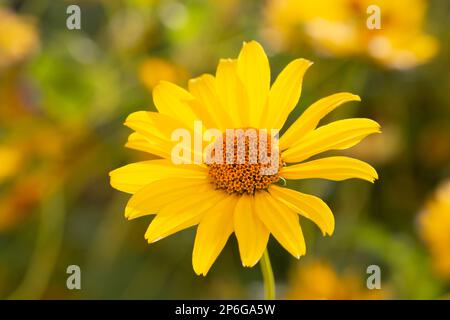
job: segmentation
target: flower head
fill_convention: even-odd
[[[186,71],[183,68],[164,59],[156,57],[147,57],[139,67],[139,76],[141,81],[147,88],[151,90],[162,80],[178,83],[182,80],[186,80],[188,76]]]
[[[389,289],[382,288],[381,290],[371,290],[366,287],[366,280],[355,271],[350,269],[339,272],[327,261],[317,260],[313,260],[293,270],[292,277],[286,296],[288,299],[311,300],[364,300],[385,299],[389,299]]]
[[[127,147],[158,155],[160,159],[131,164],[110,172],[112,186],[117,189],[132,194],[125,211],[126,217],[132,219],[151,214],[155,215],[145,235],[150,243],[192,226],[198,225],[193,252],[193,266],[196,273],[206,275],[233,232],[237,237],[242,265],[252,267],[259,261],[266,247],[270,234],[297,259],[306,253],[306,247],[299,221],[299,215],[315,222],[326,236],[334,232],[334,217],[328,206],[320,198],[290,189],[290,182],[282,186],[279,180],[319,178],[338,181],[353,178],[357,178],[373,182],[377,177],[376,171],[368,164],[350,157],[334,156],[311,160],[310,158],[326,151],[346,149],[355,145],[368,135],[380,132],[380,126],[374,121],[362,118],[342,120],[318,127],[319,120],[345,102],[361,100],[358,96],[348,93],[337,93],[315,102],[294,122],[278,141],[276,132],[282,128],[288,116],[299,101],[304,73],[313,63],[304,59],[297,59],[288,64],[272,85],[268,58],[259,43],[252,41],[244,44],[237,59],[221,59],[215,75],[206,74],[189,81],[188,91],[168,82],[162,82],[153,89],[153,99],[158,112],[140,111],[130,115],[124,124],[136,131],[129,136]],[[185,162],[187,154],[198,160],[204,159],[205,153],[215,160],[196,163]],[[179,147],[179,141],[171,138],[193,136],[195,141]],[[207,148],[202,149],[202,132],[203,140],[212,141]],[[204,128],[214,128],[215,135]]]
[[[440,186],[433,198],[428,201],[424,210],[419,217],[420,233],[431,254],[433,266],[437,274],[446,278],[450,278],[450,252],[448,246],[450,242],[450,181],[447,181]]]
[[[24,18],[19,16],[8,10],[0,8],[0,68],[6,67],[22,60],[32,53],[37,49],[39,41],[35,26]]]
[[[266,12],[271,38],[276,39],[277,45],[286,48],[300,42],[299,34],[304,35],[313,46],[320,51],[330,55],[339,56],[367,55],[385,67],[397,69],[407,69],[426,62],[436,54],[438,46],[437,40],[423,31],[427,7],[424,0],[317,0],[313,1],[303,0],[269,0]],[[377,15],[379,26],[372,28],[371,14]]]

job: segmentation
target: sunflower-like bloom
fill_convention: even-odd
[[[0,8],[0,68],[6,67],[22,60],[32,53],[37,49],[39,42],[37,31],[34,24],[8,10]]]
[[[187,80],[188,78],[187,71],[181,67],[175,64],[170,63],[164,59],[156,57],[149,57],[143,61],[139,68],[139,76],[141,81],[147,88],[151,90],[162,80],[177,83],[183,80]]]
[[[329,262],[320,260],[313,260],[293,270],[292,279],[288,288],[286,298],[296,300],[371,300],[388,299],[390,295],[389,289],[385,289],[383,284],[381,289],[375,290],[371,290],[366,287],[366,280],[353,270],[349,269],[339,273]]]
[[[450,180],[443,183],[437,190],[433,198],[428,201],[423,212],[419,216],[420,233],[430,252],[434,268],[437,274],[445,278],[450,279],[450,252],[449,248],[450,240]]]
[[[373,182],[377,177],[376,171],[368,164],[350,157],[334,156],[310,160],[314,156],[329,150],[345,149],[355,145],[368,135],[380,132],[380,126],[373,120],[361,118],[342,120],[318,127],[319,121],[332,110],[348,101],[361,101],[358,96],[348,93],[337,93],[315,102],[296,120],[280,139],[278,148],[280,156],[274,171],[266,175],[261,173],[262,163],[249,163],[250,154],[245,154],[245,163],[174,164],[171,156],[175,143],[171,138],[172,133],[179,128],[193,129],[195,120],[201,119],[206,128],[217,128],[219,132],[241,128],[280,129],[300,98],[303,75],[312,63],[304,59],[297,59],[288,64],[272,85],[268,58],[259,43],[252,41],[244,44],[237,59],[223,59],[219,61],[215,76],[208,74],[190,80],[188,91],[168,82],[162,82],[153,89],[153,99],[158,112],[139,111],[128,116],[125,125],[136,131],[130,135],[126,146],[156,155],[162,158],[128,165],[110,172],[111,185],[118,190],[133,194],[126,207],[125,215],[130,219],[156,213],[144,237],[151,243],[188,227],[198,225],[193,252],[193,269],[198,274],[206,274],[234,231],[237,238],[242,265],[252,267],[259,261],[266,247],[270,233],[289,252],[297,258],[305,254],[306,249],[298,214],[313,221],[326,236],[334,232],[334,217],[328,206],[319,198],[281,186],[280,180],[319,178],[338,181],[353,178],[357,178]]]
[[[298,34],[304,35],[315,48],[327,54],[337,56],[365,55],[370,57],[385,67],[397,69],[408,69],[426,62],[436,54],[438,46],[437,39],[423,32],[423,26],[427,10],[427,6],[425,0],[332,0],[270,0],[266,8],[266,14],[269,28],[272,32],[268,33],[277,45],[285,48],[299,42],[302,38]],[[371,14],[375,13],[373,5],[379,8],[380,28],[367,28],[367,20],[371,21]]]

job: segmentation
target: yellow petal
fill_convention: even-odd
[[[260,259],[267,245],[269,236],[269,232],[267,229],[255,213],[254,204],[254,197],[249,195],[241,195],[235,209],[233,218],[234,220],[234,229],[238,242],[241,259],[244,266],[251,267],[255,265]]]
[[[137,111],[128,116],[124,124],[139,133],[138,137],[147,140],[146,146],[148,150],[155,154],[168,159],[173,157],[172,151],[175,146],[181,142],[178,140],[172,140],[173,133],[180,129],[187,130],[192,140],[196,134],[201,136],[203,131],[196,131],[176,119],[174,119],[169,116],[156,112]],[[189,143],[184,151],[185,155],[180,157],[191,156],[192,161],[192,155],[198,152],[193,143]],[[136,136],[132,136],[132,141],[126,145],[136,148]],[[142,144],[138,144],[139,148],[142,147]]]
[[[260,128],[261,118],[265,111],[267,101],[270,89],[270,67],[268,59],[261,45],[257,41],[252,41],[248,43],[244,43],[238,58],[238,73],[247,93],[249,106],[248,111],[248,126],[256,128]],[[247,110],[241,110],[244,112]]]
[[[344,103],[351,101],[360,101],[359,96],[344,92],[345,93],[337,93],[321,99],[314,103],[304,111],[302,115],[295,121],[283,135],[280,140],[280,146],[282,150],[286,149],[296,142],[300,138],[315,128],[321,119],[336,108]]]
[[[136,142],[136,138],[144,138],[147,142],[148,150],[157,155],[158,155],[169,159],[173,146],[177,143],[171,140],[171,136],[174,130],[185,127],[185,125],[179,121],[168,116],[155,112],[138,111],[133,113],[128,116],[125,122],[125,125],[136,131],[140,135],[129,137],[132,139],[128,143],[129,146],[136,147],[138,142],[142,148],[142,140]]]
[[[286,167],[283,167],[280,173],[285,179],[298,179],[319,178],[339,181],[354,178],[366,180],[373,183],[378,177],[376,170],[371,166],[363,161],[348,157],[340,156],[329,157],[302,163]]]
[[[233,230],[233,223],[232,216],[237,199],[236,195],[226,196],[226,197],[214,206],[214,208],[204,215],[198,227],[193,251],[192,262],[194,270],[197,275],[206,275],[214,262],[224,247]]]
[[[132,129],[141,134],[148,139],[158,139],[170,141],[171,135],[174,129],[182,127],[183,125],[177,118],[173,118],[163,114],[156,112],[141,111],[137,111],[129,115],[125,121],[125,125]]]
[[[118,190],[129,193],[134,193],[154,181],[163,179],[176,177],[183,178],[207,178],[207,172],[205,168],[197,165],[173,165],[171,160],[159,159],[157,160],[153,160],[141,162],[133,163],[114,170],[109,173],[111,186]]]
[[[285,162],[289,163],[302,161],[312,156],[328,150],[338,150],[350,148],[358,143],[368,135],[380,132],[380,127],[378,123],[370,119],[358,118],[335,121],[335,122],[322,126],[306,135],[298,142],[282,153],[282,157]]]
[[[128,202],[125,211],[125,215],[128,219],[132,219],[151,214],[155,214],[169,204],[177,201],[193,194],[197,193],[210,191],[212,187],[208,179],[178,178],[179,177],[159,180],[152,182],[135,193]]]
[[[301,93],[303,77],[306,71],[313,63],[304,59],[296,59],[287,65],[277,78],[270,90],[268,104],[268,109],[265,115],[262,127],[268,129],[274,128],[277,129],[281,129],[288,116],[298,103]]]
[[[317,197],[299,192],[291,189],[272,185],[269,189],[270,194],[276,199],[284,203],[293,210],[298,213],[314,222],[321,230],[323,234],[333,235],[335,223],[334,217],[330,209],[324,201]]]
[[[171,117],[175,119],[179,119],[184,125],[187,128],[193,128],[194,122],[195,120],[200,119],[194,113],[188,102],[192,100],[193,96],[187,91],[176,85],[166,81],[162,81],[153,89],[153,100],[157,109],[160,113]]]
[[[208,128],[216,128],[224,132],[228,128],[232,128],[231,120],[221,104],[217,94],[215,80],[213,76],[208,74],[205,74],[197,78],[191,79],[189,82],[189,90],[195,98],[190,104],[195,112],[202,117],[202,120],[205,121],[205,126]]]
[[[223,198],[223,193],[211,189],[208,191],[199,192],[184,196],[164,207],[156,216],[152,221],[145,234],[145,238],[150,244],[177,232],[190,227],[199,223],[204,213],[216,205],[217,201]]]
[[[232,59],[221,59],[217,68],[216,77],[216,88],[221,104],[228,114],[232,122],[233,127],[228,129],[245,127],[246,123],[248,123],[248,119],[245,119],[245,114],[242,113],[242,110],[246,110],[248,107],[248,99],[242,83],[238,76],[237,69],[237,61]]]
[[[295,257],[298,258],[306,253],[306,247],[299,221],[298,215],[291,209],[281,202],[280,202],[275,199],[267,192],[259,192],[255,194],[255,210],[259,218],[282,246]]]
[[[166,143],[162,143],[157,140],[153,140],[149,141],[142,135],[137,132],[133,132],[133,133],[129,135],[128,140],[125,146],[131,149],[142,151],[168,159],[171,157],[171,153],[169,148],[168,148]]]

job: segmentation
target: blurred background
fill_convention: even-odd
[[[369,138],[345,153],[369,162],[378,170],[381,179],[374,184],[354,180],[338,183],[319,180],[298,182],[294,188],[322,197],[335,213],[337,226],[333,236],[324,238],[312,223],[302,219],[308,254],[297,261],[271,239],[269,249],[276,278],[279,299],[450,299],[450,46],[450,1],[324,0],[308,1],[288,0],[102,0],[67,1],[34,0],[0,1],[0,299],[190,299],[263,298],[260,267],[242,268],[235,238],[231,238],[207,277],[197,277],[192,270],[191,257],[195,230],[191,228],[151,245],[143,237],[151,217],[126,222],[123,211],[129,196],[110,188],[108,172],[127,163],[149,159],[149,155],[123,148],[130,130],[122,125],[128,113],[139,110],[154,110],[150,91],[159,80],[169,80],[185,87],[188,79],[206,72],[213,74],[219,58],[236,57],[244,40],[260,40],[268,53],[274,76],[292,59],[302,57],[316,62],[305,76],[301,101],[289,119],[290,124],[313,101],[336,92],[347,91],[360,95],[363,102],[339,108],[325,120],[356,116],[373,118],[382,125],[383,134]],[[374,264],[381,267],[382,290],[368,290],[366,268]],[[81,7],[81,30],[68,30],[66,9],[71,3]],[[367,8],[372,3],[381,8],[381,31],[366,28]],[[81,269],[81,290],[67,290],[68,265],[78,265]]]

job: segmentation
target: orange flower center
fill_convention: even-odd
[[[272,184],[277,182],[281,179],[278,174],[283,164],[278,148],[273,145],[271,135],[264,133],[256,135],[238,134],[236,131],[231,134],[223,134],[223,139],[217,142],[214,149],[211,153],[212,159],[208,165],[209,169],[209,175],[216,188],[223,190],[230,194],[232,193],[243,194],[253,194],[257,191],[266,189]],[[218,154],[218,148],[222,148]]]

